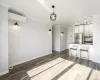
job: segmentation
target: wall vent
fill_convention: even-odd
[[[26,17],[22,14],[15,11],[9,10],[9,14],[8,12],[9,19],[20,22],[26,22]]]

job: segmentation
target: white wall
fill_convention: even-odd
[[[67,27],[67,48],[68,50],[68,45],[69,43],[73,43],[74,42],[74,38],[73,34],[74,32],[74,28],[72,27]]]
[[[66,50],[67,48],[67,28],[61,26],[60,29],[60,51]],[[61,32],[64,32],[62,36],[61,37]]]
[[[57,51],[61,51],[66,50],[67,44],[66,46],[67,42],[67,30],[65,29],[68,29],[64,27],[59,25],[57,25],[53,27],[53,50]],[[61,32],[64,32],[63,36],[61,36]]]
[[[93,31],[93,39],[94,53],[92,59],[94,61],[100,63],[100,16],[94,16],[94,20]]]
[[[2,75],[8,72],[8,9],[4,7],[0,6],[0,75]]]
[[[53,38],[53,50],[58,51],[60,51],[60,27],[55,27],[54,25],[53,30],[53,34],[52,32]]]
[[[16,22],[9,20],[9,66],[13,66],[17,64],[31,60],[42,56],[47,55],[51,53],[52,53],[52,31],[50,35],[48,32],[48,30],[53,28],[51,27],[53,26],[49,25],[43,24],[39,22],[34,21],[27,19],[29,20],[25,23],[19,23],[19,27],[15,27],[13,24]]]

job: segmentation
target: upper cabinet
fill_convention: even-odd
[[[83,33],[83,42],[86,43],[93,43],[93,24],[88,24],[90,25],[85,25],[75,26],[74,29],[74,33]]]
[[[83,33],[87,36],[89,36],[93,34],[93,24],[89,24],[91,25],[85,25],[75,26],[74,29],[74,33]]]
[[[74,29],[74,33],[78,33],[79,31],[79,26],[75,26]]]
[[[81,26],[75,26],[74,28],[74,32],[77,33],[83,33],[84,32],[84,28],[83,25],[79,25]]]
[[[84,27],[85,26],[81,25],[79,27],[79,33],[83,33],[84,31]]]
[[[93,28],[92,24],[88,25],[86,25],[84,26],[84,30],[85,32],[84,31],[85,34],[83,35],[88,36],[93,36]]]

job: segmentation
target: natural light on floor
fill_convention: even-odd
[[[29,71],[26,73],[30,76],[28,77],[31,77],[31,80],[67,80],[65,79],[70,80],[87,80],[87,78],[89,75],[92,69],[88,67],[81,65],[77,63],[66,60],[62,58],[58,58],[54,60],[41,66],[40,66]],[[100,72],[95,70],[92,72],[92,74],[89,80],[100,80],[99,73],[100,75]]]

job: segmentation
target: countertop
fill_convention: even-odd
[[[88,43],[82,44],[74,43],[68,43],[71,44],[83,45],[93,45],[93,43]]]

